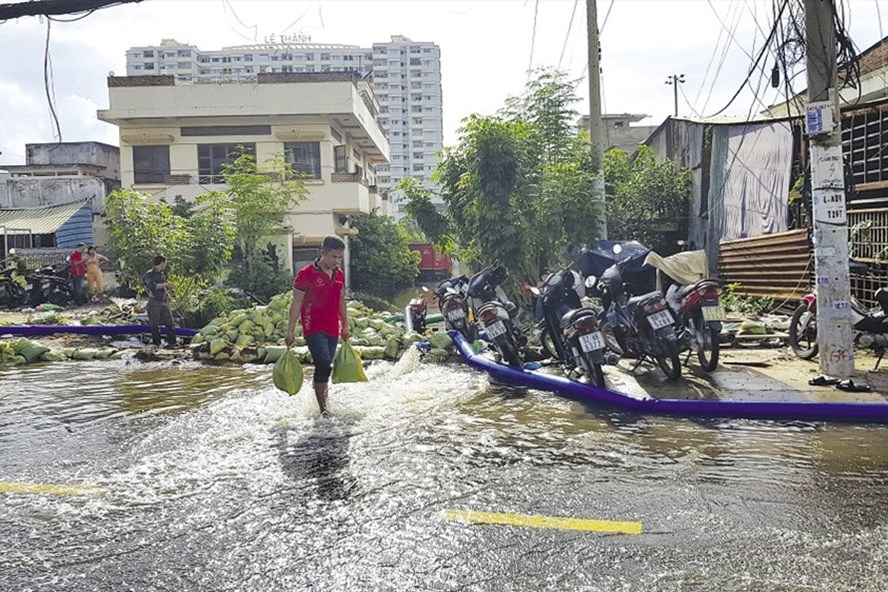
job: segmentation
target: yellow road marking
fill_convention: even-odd
[[[26,493],[37,494],[70,495],[97,494],[106,493],[106,489],[98,486],[71,484],[48,484],[30,483],[0,482],[0,493]]]
[[[640,534],[642,530],[642,522],[632,522],[584,519],[545,516],[539,515],[526,515],[463,510],[443,510],[442,514],[443,518],[454,521],[481,524],[496,524],[542,528],[633,534]]]

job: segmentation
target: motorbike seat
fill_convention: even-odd
[[[707,284],[713,284],[718,285],[718,280],[710,279],[704,279],[692,284],[686,285],[679,288],[679,297],[684,298],[688,294]]]
[[[628,300],[627,305],[629,308],[633,308],[644,302],[651,299],[655,297],[662,297],[662,294],[657,290],[641,295],[632,297]]]
[[[876,301],[879,305],[883,311],[888,312],[888,290],[885,288],[880,288],[875,292],[874,297]]]
[[[570,325],[578,319],[585,316],[592,316],[597,317],[596,311],[590,308],[578,308],[569,311],[561,317],[560,326],[563,329]]]

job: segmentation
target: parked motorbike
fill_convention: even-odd
[[[675,330],[676,320],[662,293],[655,290],[639,296],[629,297],[621,272],[622,262],[618,262],[605,270],[600,279],[590,275],[586,281],[587,288],[602,300],[603,308],[599,321],[608,347],[620,355],[634,356],[638,360],[632,370],[636,369],[647,357],[653,359],[671,381],[678,379],[681,374],[678,337]]]
[[[26,286],[29,296],[30,306],[35,307],[46,302],[62,306],[69,304],[73,299],[73,286],[68,262],[45,266],[37,270],[30,271],[25,274]]]
[[[585,290],[578,273],[566,269],[548,276],[540,289],[533,287],[530,292],[541,299],[543,317],[538,324],[541,330],[540,339],[543,347],[550,357],[559,360],[569,372],[578,368],[588,380],[599,386],[606,386],[602,366],[605,361],[605,342],[599,327],[598,318],[599,312],[593,308],[582,306],[580,296]],[[609,362],[616,363],[616,356]]]
[[[18,269],[17,265],[14,263],[0,270],[0,305],[9,308],[14,308],[22,306],[27,302],[27,294],[25,290],[14,275]]]
[[[527,343],[526,337],[519,332],[512,321],[511,315],[517,311],[517,306],[508,299],[500,286],[508,279],[508,270],[502,266],[491,266],[485,268],[473,276],[469,281],[467,292],[471,300],[473,317],[479,320],[488,337],[493,343],[501,359],[511,366],[522,367],[521,351]]]
[[[720,349],[719,336],[726,316],[724,308],[720,303],[721,287],[718,280],[708,278],[708,266],[705,252],[700,250],[683,252],[664,258],[652,252],[645,258],[645,263],[657,268],[660,287],[666,286],[665,293],[666,300],[678,319],[677,330],[679,337],[679,352],[696,351],[699,363],[705,371],[710,372],[717,368]]]
[[[435,293],[447,330],[454,330],[460,332],[469,342],[473,342],[477,337],[477,329],[473,318],[471,318],[468,290],[469,279],[464,275],[439,282]]]
[[[855,346],[873,350],[878,356],[875,366],[876,370],[888,348],[888,288],[878,288],[874,295],[878,307],[869,310],[852,296],[851,304]],[[791,317],[789,328],[789,345],[794,354],[803,359],[813,359],[819,352],[818,338],[816,293],[810,293],[805,295]],[[865,264],[852,261],[850,265],[851,274],[866,275],[869,271]]]

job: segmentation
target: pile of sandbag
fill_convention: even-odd
[[[117,350],[111,350],[92,348],[65,348],[53,352],[49,347],[23,337],[12,340],[0,340],[0,365],[13,366],[38,362],[57,361],[67,359],[110,359]],[[78,352],[86,352],[79,355]]]
[[[287,331],[289,310],[292,299],[292,292],[274,296],[267,306],[259,306],[249,309],[239,309],[215,318],[196,334],[191,343],[196,359],[207,360],[274,364],[285,351],[284,339]],[[392,313],[377,312],[358,301],[350,301],[347,306],[350,342],[361,357],[366,360],[383,359],[397,360],[413,342],[422,340],[422,336],[415,333],[405,334],[401,327],[386,323],[383,319]],[[294,351],[300,362],[311,362],[302,333],[302,327],[297,323],[295,328]]]

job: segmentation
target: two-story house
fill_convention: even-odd
[[[99,119],[119,126],[122,185],[173,203],[176,196],[189,200],[209,191],[224,190],[222,167],[241,150],[254,155],[259,163],[281,157],[301,173],[310,196],[291,211],[280,230],[268,238],[290,270],[313,259],[324,235],[338,234],[348,242],[350,217],[375,211],[385,215],[390,214],[387,196],[376,191],[375,166],[389,161],[389,145],[377,118],[379,109],[370,85],[356,73],[261,73],[254,82],[200,83],[175,81],[173,76],[109,77],[110,108],[98,112]],[[345,264],[348,277],[348,249]]]

